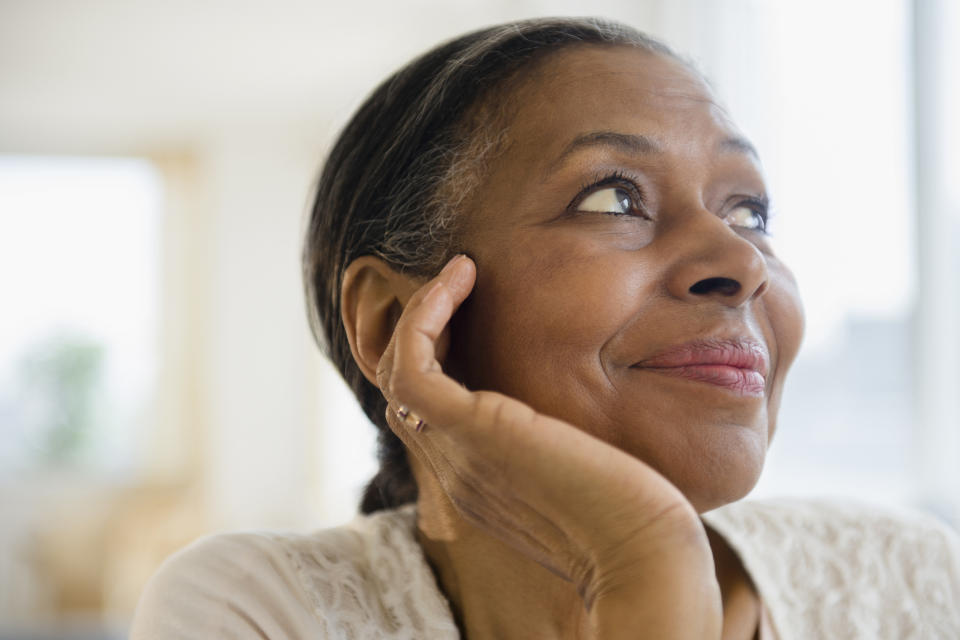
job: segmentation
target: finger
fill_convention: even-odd
[[[444,373],[437,359],[437,342],[453,314],[469,293],[475,280],[475,266],[469,258],[460,255],[449,263],[440,274],[412,297],[398,323],[390,347],[386,385],[388,399],[408,407],[430,424],[447,424],[460,421],[470,406],[470,393],[457,382]]]
[[[393,372],[396,345],[399,329],[407,322],[407,318],[423,305],[424,300],[434,287],[442,282],[458,293],[458,298],[465,299],[473,285],[475,270],[472,260],[462,255],[457,255],[448,262],[438,275],[419,288],[410,298],[404,306],[404,310],[387,346],[378,363],[377,378],[377,383],[382,392],[387,396],[390,391],[390,382]],[[466,270],[462,269],[465,265],[459,264],[462,260],[467,262]]]
[[[410,297],[405,305],[398,323],[378,364],[377,377],[378,386],[385,394],[389,392],[389,383],[393,370],[393,365],[398,329],[405,322],[404,318],[408,316],[422,306],[424,299],[438,283],[445,282],[460,292],[465,299],[472,285],[472,274],[467,273],[465,279],[463,273],[458,272],[456,268],[459,261],[463,259],[468,261],[472,268],[472,261],[464,256],[457,255],[447,263],[438,275],[423,285]]]
[[[457,298],[457,306],[468,296],[474,284],[476,273],[475,263],[467,255],[459,254],[451,259],[436,276],[419,289],[410,299],[405,307],[404,311],[409,312],[418,309],[426,297],[436,285],[441,284],[449,288]]]

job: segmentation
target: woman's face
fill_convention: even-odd
[[[743,497],[757,481],[774,424],[786,370],[796,354],[802,336],[802,312],[793,276],[774,255],[762,225],[765,214],[765,187],[758,160],[701,81],[674,60],[630,48],[585,46],[566,49],[548,57],[510,97],[517,110],[509,122],[509,144],[491,165],[466,217],[463,248],[478,264],[478,279],[473,294],[455,318],[447,368],[470,387],[498,390],[523,400],[541,412],[564,419],[652,465],[679,487],[700,512]]]

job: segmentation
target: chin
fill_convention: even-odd
[[[722,427],[733,430],[719,442],[715,440],[704,444],[697,455],[685,456],[684,464],[678,468],[674,465],[673,470],[658,468],[687,498],[698,513],[704,513],[741,499],[751,492],[760,477],[765,460],[766,448],[766,429],[759,431],[740,427]]]
[[[758,470],[757,473],[734,478],[723,478],[707,487],[702,486],[681,489],[698,513],[704,513],[737,501],[743,498],[750,493],[759,478],[760,474]]]

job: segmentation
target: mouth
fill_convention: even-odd
[[[769,370],[769,359],[766,348],[756,340],[744,338],[712,339],[694,341],[664,349],[653,356],[635,364],[631,367],[661,374],[712,385],[745,397],[761,397],[765,394],[766,380]]]

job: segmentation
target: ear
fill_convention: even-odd
[[[418,279],[397,272],[382,259],[372,256],[363,256],[353,261],[345,270],[341,292],[341,315],[353,356],[363,374],[372,384],[376,385],[376,373],[379,362],[391,338],[396,324],[405,305],[412,295],[422,284]]]

